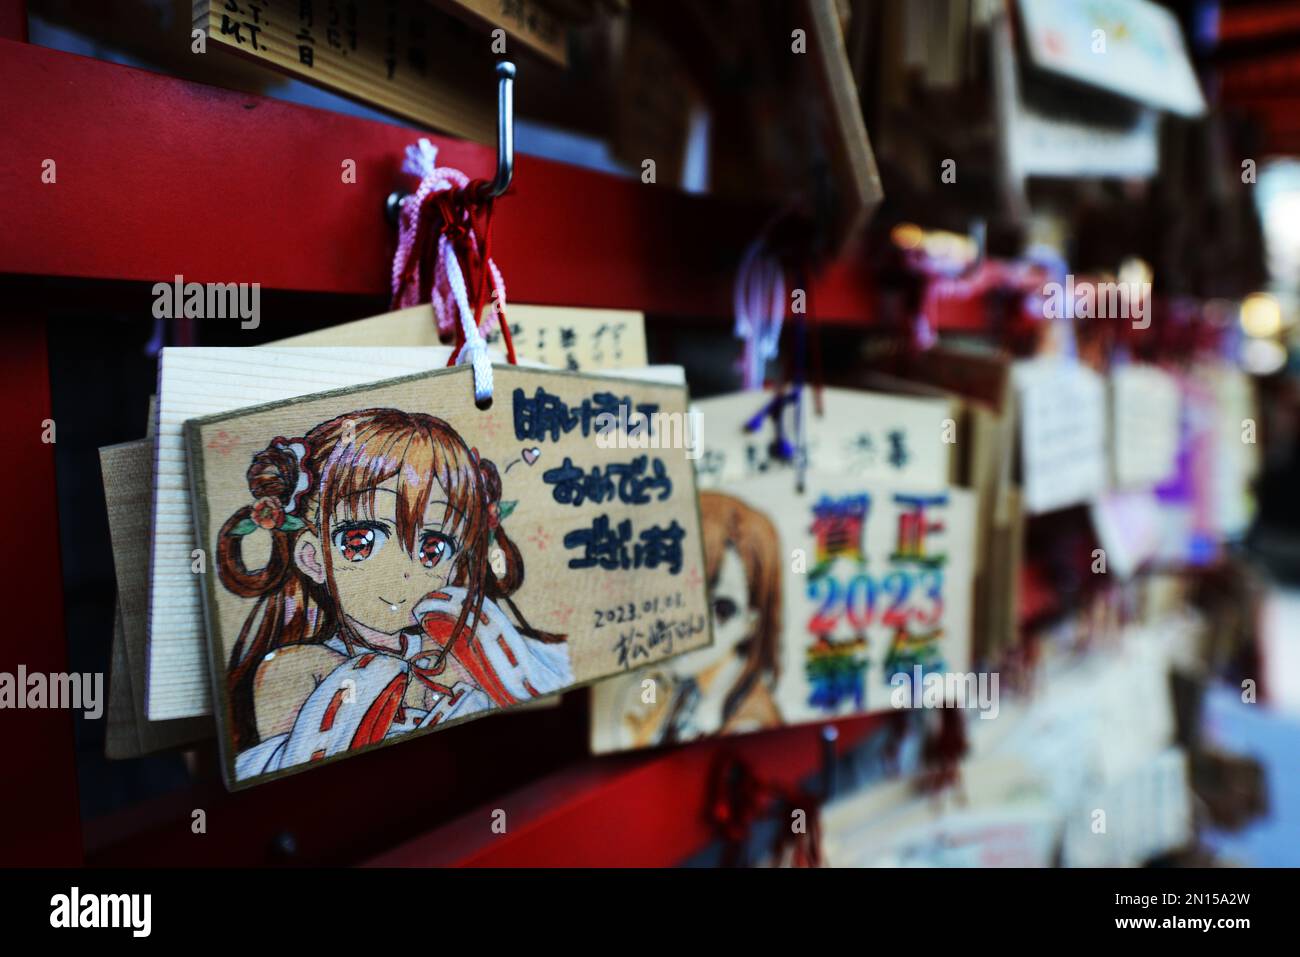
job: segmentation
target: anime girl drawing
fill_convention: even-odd
[[[515,503],[501,501],[502,483],[496,466],[469,447],[449,424],[432,416],[389,409],[367,409],[320,423],[303,438],[277,439],[254,456],[246,478],[254,502],[231,515],[220,531],[218,558],[220,581],[231,593],[254,601],[230,657],[226,678],[236,753],[235,774],[243,779],[326,758],[456,718],[553,693],[573,682],[565,637],[532,629],[510,597],[524,582],[523,557],[500,523]],[[249,570],[242,559],[245,537],[255,533],[271,534],[270,558],[262,569]]]
[[[776,531],[769,518],[734,497],[706,490],[699,495],[705,560],[705,575],[710,594],[714,645],[675,660],[670,670],[651,675],[640,673],[628,687],[639,696],[644,678],[655,677],[659,688],[670,690],[647,712],[638,699],[622,711],[634,747],[680,742],[716,733],[743,733],[783,723],[773,695],[779,673],[781,622],[781,551]]]

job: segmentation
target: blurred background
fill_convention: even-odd
[[[1295,345],[1300,296],[1300,5],[1282,0],[842,0],[838,2],[566,0],[492,4],[416,1],[426,27],[400,29],[400,56],[428,82],[427,103],[457,105],[433,116],[261,61],[228,39],[203,57],[189,51],[196,7],[188,2],[26,0],[28,43],[320,112],[492,142],[491,29],[508,25],[518,80],[516,151],[640,186],[654,156],[654,185],[678,198],[626,231],[647,230],[647,285],[678,281],[681,257],[701,282],[672,301],[605,303],[644,309],[651,361],[683,364],[696,398],[733,392],[743,381],[732,300],[743,253],[755,246],[812,295],[806,322],[789,322],[767,378],[906,391],[905,383],[937,385],[965,401],[964,429],[982,415],[1006,437],[987,475],[966,461],[954,481],[977,489],[989,531],[976,642],[981,667],[1003,675],[1001,713],[995,722],[933,713],[878,716],[597,761],[586,756],[587,691],[571,692],[556,710],[491,719],[366,759],[377,772],[451,748],[458,773],[454,791],[345,834],[311,819],[309,797],[358,772],[352,762],[236,797],[222,793],[211,740],[124,761],[105,758],[102,722],[77,721],[77,777],[86,859],[101,863],[768,863],[793,859],[776,822],[790,793],[818,794],[820,859],[838,865],[1300,866],[1300,394]],[[66,624],[72,668],[107,671],[115,589],[96,450],[142,435],[159,344],[249,344],[253,337],[144,314],[138,280],[101,277],[32,278],[6,265],[5,288],[75,335],[49,335]],[[1015,365],[1049,355],[1114,382],[1135,366],[1158,371],[1175,398],[1169,436],[1128,423],[1130,448],[1173,442],[1168,469],[1133,481],[1114,475],[1087,501],[1035,504],[1023,451],[1027,418],[1046,393],[1015,380]],[[262,341],[386,311],[385,286],[339,293],[293,288],[266,291]],[[485,851],[466,822],[505,795],[531,802],[555,820],[636,820],[590,850],[576,825],[533,823],[514,851]],[[1050,307],[1049,283],[1142,290],[1146,327]],[[168,837],[195,806],[241,807],[241,833],[196,859]],[[1012,373],[1004,394],[937,372],[936,349],[982,358]],[[355,4],[306,3],[320,44],[346,27]],[[271,4],[239,1],[228,33],[250,41]],[[505,766],[481,757],[508,736],[519,742]],[[1094,842],[1096,807],[1107,808],[1111,841]],[[602,262],[565,263],[578,287]],[[736,781],[771,800],[739,808]],[[372,251],[379,276],[392,247]],[[365,198],[378,218],[384,189]]]

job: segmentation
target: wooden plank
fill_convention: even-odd
[[[806,410],[801,417],[806,469],[886,484],[911,483],[938,487],[948,480],[954,439],[944,443],[945,421],[955,416],[954,403],[946,397],[902,395],[891,392],[827,387],[820,390],[821,415]],[[706,426],[704,453],[697,468],[701,487],[725,489],[734,482],[782,472],[790,477],[790,490],[795,490],[796,462],[773,456],[772,447],[778,434],[769,416],[752,432],[747,427],[751,419],[773,401],[773,392],[753,390],[702,400],[695,404]],[[797,406],[785,406],[780,416],[785,437],[793,442],[798,421]]]
[[[585,309],[517,304],[509,304],[507,314],[517,355],[540,364],[568,370],[641,367],[647,363],[644,315],[632,310]],[[408,346],[433,347],[442,345],[437,335],[431,305],[424,304],[275,341],[276,346]],[[487,337],[489,345],[500,352],[503,348],[497,330]]]
[[[610,144],[613,154],[631,168],[641,171],[645,160],[654,160],[656,182],[676,188],[682,188],[693,114],[703,108],[704,100],[683,61],[680,52],[652,19],[642,15],[633,15],[620,31],[623,41],[618,51]]]
[[[461,366],[190,420],[184,426],[199,543],[213,557],[204,581],[204,608],[227,787],[239,789],[410,739],[707,645],[711,640],[684,385],[501,365],[494,370],[496,400],[489,409],[476,408],[471,370]],[[655,424],[629,428],[629,417],[655,414]]]
[[[521,43],[551,62],[562,67],[567,66],[567,52],[565,24],[549,4],[532,0],[436,0],[440,6],[472,23],[485,24],[503,29],[509,38]],[[509,47],[501,52],[509,54]]]
[[[428,126],[483,143],[495,143],[496,85],[492,78],[490,40],[485,35],[477,57],[466,44],[449,42],[445,23],[423,0],[393,0],[385,4],[268,0],[240,4],[195,0],[193,11],[194,29],[203,30],[211,43],[290,74]]]
[[[817,74],[827,98],[833,170],[839,188],[841,212],[837,225],[838,245],[842,246],[860,233],[883,198],[883,189],[866,129],[838,14],[834,0],[806,0],[810,26],[810,51],[816,58]]]
[[[268,347],[256,348],[164,348],[160,363],[160,402],[154,460],[155,476],[148,632],[147,716],[153,721],[212,713],[205,656],[199,584],[192,570],[195,540],[182,429],[186,419],[355,385],[361,368],[366,378],[379,379],[416,373],[445,366],[450,350],[445,347]],[[682,381],[680,367],[652,367],[640,374],[659,381]]]
[[[117,611],[121,622],[114,638],[114,670],[110,680],[110,689],[119,684],[129,689],[133,732],[131,739],[116,735],[110,742],[109,757],[130,758],[211,738],[214,729],[210,719],[192,718],[151,722],[146,715],[144,680],[146,659],[146,625],[148,596],[152,486],[152,440],[147,438],[100,449],[100,458],[118,591]],[[119,681],[116,650],[120,635],[126,677]]]
[[[110,759],[132,758],[140,753],[140,739],[138,734],[133,705],[134,692],[132,675],[125,651],[125,641],[119,607],[114,605],[114,626],[110,652],[110,672],[108,676],[109,699],[106,713],[105,752]]]

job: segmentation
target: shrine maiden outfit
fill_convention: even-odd
[[[414,663],[436,654],[422,647],[425,634],[439,641],[448,637],[465,598],[465,588],[446,587],[425,597],[415,606],[414,617],[421,627],[418,633],[401,632],[402,652],[367,649],[343,661],[314,690],[299,710],[291,731],[269,737],[236,757],[236,779],[252,777],[316,760],[442,722],[492,708],[495,703],[509,704],[553,693],[573,683],[566,643],[546,643],[522,636],[498,606],[485,597],[478,626],[461,637],[452,655],[474,679],[474,685],[464,680],[440,689],[428,711],[403,705],[406,688],[419,669]],[[346,656],[345,643],[336,634],[323,644]]]

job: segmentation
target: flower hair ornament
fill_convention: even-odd
[[[514,511],[518,504],[518,500],[489,501],[487,503],[487,519],[489,528],[488,539],[489,546],[495,542],[499,525]],[[480,466],[480,457],[476,447],[470,447],[470,456],[476,467]]]
[[[233,526],[228,534],[235,537],[244,536],[260,528],[270,531],[293,532],[306,528],[306,523],[298,513],[302,500],[311,488],[312,477],[306,463],[309,449],[305,438],[286,439],[278,436],[268,447],[268,451],[275,451],[291,457],[295,464],[296,483],[286,502],[276,495],[268,495],[257,499],[251,507],[248,516]]]
[[[489,543],[495,541],[497,526],[514,511],[517,505],[517,499],[498,503],[492,503],[489,507]]]

